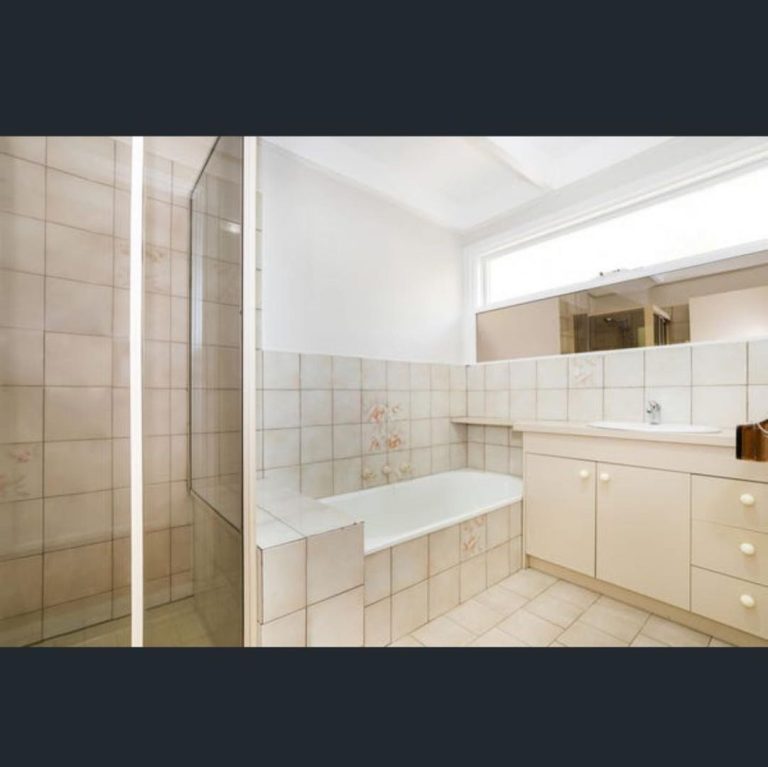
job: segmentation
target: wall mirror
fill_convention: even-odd
[[[768,336],[768,250],[763,242],[759,248],[742,247],[739,254],[721,258],[687,259],[685,265],[670,263],[662,270],[604,284],[573,292],[479,312],[476,316],[477,358],[479,362],[523,357],[586,352],[694,342],[737,340]]]

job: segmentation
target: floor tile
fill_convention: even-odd
[[[480,602],[475,598],[460,605],[447,613],[445,616],[476,635],[480,635],[499,623],[505,617]]]
[[[667,647],[668,645],[653,638],[640,633],[631,643],[630,647]]]
[[[497,628],[493,628],[477,638],[471,645],[473,647],[528,647],[525,643],[518,639]]]
[[[642,634],[662,642],[670,646],[681,647],[707,647],[711,637],[674,622],[655,616],[651,616],[643,627]]]
[[[507,617],[517,610],[527,604],[528,600],[524,597],[500,585],[495,585],[476,596],[475,600],[495,611],[502,617]]]
[[[594,603],[600,596],[600,594],[574,584],[562,580],[558,580],[547,589],[545,593],[560,600],[573,604],[585,610]]]
[[[500,629],[531,646],[548,646],[561,634],[562,628],[530,612],[523,608],[514,613],[499,625]]]
[[[505,579],[498,584],[531,600],[547,588],[555,583],[556,579],[552,576],[532,569],[522,569]]]
[[[406,636],[387,646],[392,648],[405,647],[416,647],[423,648],[424,646],[414,638],[410,635],[406,635]]]
[[[579,620],[560,635],[558,641],[570,647],[626,647],[628,643],[608,634],[593,626],[585,623]]]
[[[548,589],[526,605],[527,610],[563,628],[570,626],[582,614],[583,609],[576,605],[556,598],[550,595]]]
[[[596,602],[581,616],[580,621],[628,643],[638,634],[649,616],[647,612],[632,607],[604,596]]]
[[[446,617],[441,616],[413,632],[413,636],[426,647],[460,647],[468,644],[475,639],[475,634]]]

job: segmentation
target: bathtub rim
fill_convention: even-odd
[[[511,478],[517,480],[520,484],[519,492],[501,501],[474,508],[470,511],[450,517],[450,519],[443,519],[411,529],[399,536],[393,537],[384,542],[369,546],[366,540],[365,531],[365,521],[355,516],[348,509],[343,510],[357,522],[364,525],[364,555],[368,556],[384,550],[462,523],[470,519],[522,502],[524,495],[524,486],[522,476],[498,472],[491,472],[479,469],[455,469],[415,478],[401,482],[334,495],[317,500],[335,509],[332,503],[327,502],[332,499],[356,497],[369,494],[373,491],[380,491],[394,488],[412,482],[445,474],[467,473],[471,472]]]

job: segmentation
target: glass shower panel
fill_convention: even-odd
[[[128,372],[128,221],[130,181],[130,144],[108,137],[5,137],[0,137],[0,645],[128,645],[129,639],[126,592],[128,580],[128,437],[127,414]]]
[[[243,141],[241,137],[220,137],[216,143],[195,186],[191,197],[191,315],[191,411],[191,486],[193,502],[193,585],[195,606],[214,645],[241,645],[243,640],[242,527],[242,249]]]

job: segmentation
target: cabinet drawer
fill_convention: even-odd
[[[692,476],[692,514],[694,519],[700,519],[736,527],[740,527],[761,532],[768,533],[768,484],[696,475]]]
[[[768,534],[723,525],[702,520],[693,520],[692,531],[692,564],[764,585],[768,586]]]
[[[764,638],[768,638],[768,588],[739,579],[695,567],[691,568],[692,595],[692,611],[722,623]],[[753,607],[746,607],[742,602],[742,598],[751,598]]]

